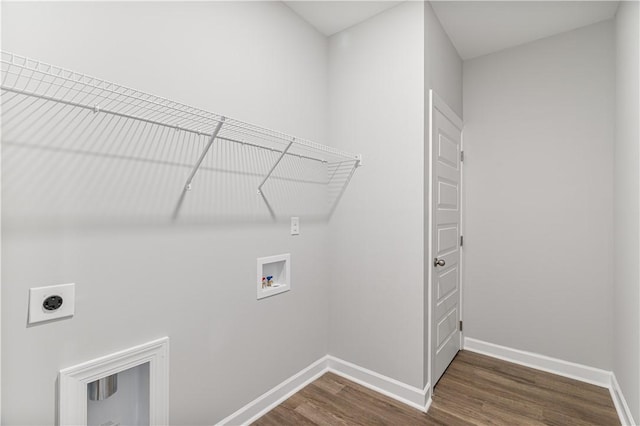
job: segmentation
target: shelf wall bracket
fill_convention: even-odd
[[[276,162],[274,164],[269,171],[258,187],[257,192],[260,195],[262,195],[262,188],[263,186],[272,174],[275,169],[287,153],[288,151],[295,141],[295,137],[291,141],[280,155]]]
[[[207,144],[193,168],[183,188],[182,192],[174,210],[172,217],[172,219],[174,222],[177,218],[185,198],[188,191],[191,190],[192,182],[197,172],[214,142],[218,134],[221,129],[225,119],[223,116],[217,124]]]

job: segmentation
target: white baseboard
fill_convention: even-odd
[[[465,337],[464,342],[464,349],[532,368],[566,377],[609,389],[613,401],[621,424],[630,426],[637,425],[632,415],[613,372],[595,368],[550,357],[534,353],[519,350]]]
[[[426,412],[431,402],[430,385],[428,384],[422,389],[412,386],[370,370],[332,356],[327,355],[329,372],[330,371],[347,379],[419,410]]]
[[[610,393],[613,401],[620,420],[623,426],[630,426],[637,425],[629,408],[614,373],[611,373],[611,385],[609,388]]]
[[[301,389],[309,384],[327,372],[327,358],[326,355],[273,388],[227,417],[218,422],[217,425],[245,425],[250,424],[283,402]]]
[[[312,364],[217,423],[217,425],[246,425],[253,422],[306,386],[327,372],[331,372],[426,413],[431,404],[430,388],[429,384],[423,389],[417,388],[343,360],[327,355]]]
[[[511,348],[494,344],[471,338],[464,337],[464,349],[532,368],[588,383],[602,387],[609,388],[611,384],[611,372],[608,371],[534,353]]]
[[[221,425],[245,425],[253,422],[306,386],[327,372],[331,372],[421,411],[427,412],[432,402],[430,384],[421,389],[332,356],[328,354],[304,369],[216,424]],[[470,338],[464,338],[464,349],[518,364],[603,387],[609,389],[622,425],[636,425],[615,377],[611,372],[533,353],[506,347]]]

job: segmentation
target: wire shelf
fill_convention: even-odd
[[[183,208],[183,202],[197,175],[230,167],[209,158],[219,153],[212,145],[228,146],[224,152],[233,152],[233,167],[237,173],[254,176],[251,182],[260,183],[253,189],[260,194],[272,217],[276,217],[272,201],[267,198],[267,193],[273,193],[274,184],[267,185],[267,181],[299,179],[327,186],[329,212],[334,208],[354,171],[360,164],[360,156],[311,141],[254,125],[80,73],[0,50],[3,143],[61,152],[99,156],[112,159],[124,158],[142,163],[164,164],[181,170],[178,186],[180,195],[172,210],[174,220]],[[162,140],[167,149],[144,149],[149,140]],[[313,172],[302,179],[299,171],[304,166]],[[256,161],[242,162],[243,153]],[[138,143],[131,147],[121,141]]]

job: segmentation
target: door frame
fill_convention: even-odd
[[[433,89],[429,89],[429,106],[428,114],[429,122],[428,129],[429,135],[428,139],[427,154],[429,170],[428,175],[428,203],[427,240],[428,252],[425,261],[425,271],[427,275],[427,284],[428,318],[427,325],[428,329],[427,354],[427,366],[428,370],[426,386],[431,396],[435,385],[433,381],[433,368],[435,355],[432,351],[433,327],[435,310],[433,304],[432,292],[433,288],[433,269],[430,261],[434,258],[433,229],[433,216],[434,196],[433,185],[434,179],[433,148],[434,144],[433,137],[433,112],[436,108],[455,125],[461,131],[461,140],[460,151],[464,151],[464,140],[463,121],[437,94]],[[465,192],[464,179],[464,161],[460,161],[460,235],[464,235],[465,228],[464,223]],[[461,246],[460,251],[459,304],[460,320],[463,321],[463,309],[464,251]],[[463,349],[464,335],[464,326],[460,336],[459,347]]]

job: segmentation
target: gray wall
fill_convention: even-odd
[[[613,370],[636,422],[640,421],[640,234],[640,211],[639,207],[640,189],[640,135],[638,122],[640,115],[640,87],[639,83],[640,69],[640,8],[638,2],[621,2],[616,17],[616,123],[614,181],[615,188],[614,195],[615,232],[614,263],[615,278],[614,295],[614,318],[613,322],[614,344]]]
[[[430,3],[426,1],[424,6],[425,20],[425,78],[426,100],[428,104],[428,89],[434,89],[440,98],[445,101],[452,110],[462,118],[463,112],[463,88],[462,84],[463,68],[463,63],[451,41],[442,26]]]
[[[424,161],[427,118],[428,89],[433,88],[461,115],[462,105],[462,63],[428,3],[407,2],[330,38],[329,53],[330,101],[329,115],[332,143],[349,150],[363,153],[365,166],[358,170],[348,191],[349,195],[335,213],[330,225],[331,274],[329,353],[419,388],[426,386],[428,372],[424,347],[428,336],[424,253],[426,249],[425,180],[429,170]]]
[[[326,270],[327,222],[311,223],[301,216],[301,236],[289,237],[288,224],[237,223],[161,225],[143,225],[129,217],[104,217],[101,226],[27,226],[11,214],[18,203],[29,202],[30,191],[10,191],[19,185],[47,186],[54,195],[65,190],[44,172],[52,164],[30,161],[32,151],[3,149],[2,310],[2,424],[54,424],[55,382],[59,369],[166,335],[171,337],[171,423],[196,425],[215,423],[327,353],[327,303]],[[2,3],[2,48],[286,132],[324,142],[327,135],[327,40],[281,3],[176,3]],[[75,318],[26,328],[28,288],[75,281],[77,302]],[[292,291],[256,302],[256,257],[286,252],[292,255]],[[103,188],[109,184],[99,172],[78,185]],[[113,189],[122,200],[135,197],[125,182]],[[101,202],[102,193],[83,192],[85,203]],[[35,174],[21,173],[19,163]],[[43,200],[30,200],[45,208]]]
[[[464,86],[466,218],[465,244],[466,266],[464,305],[465,336],[608,370],[613,366],[612,344],[613,216],[613,161],[615,66],[614,29],[612,21],[608,21],[464,62]]]
[[[438,19],[430,3],[425,1],[424,5],[425,23],[425,100],[425,105],[424,160],[424,180],[423,187],[424,215],[423,220],[424,244],[423,253],[428,256],[430,240],[429,213],[429,176],[431,172],[430,155],[428,147],[429,141],[429,89],[433,89],[436,94],[457,114],[462,118],[463,106],[462,86],[463,64],[461,59]],[[429,322],[430,309],[429,302],[429,294],[427,282],[432,268],[431,262],[423,262],[425,287],[423,294],[424,320],[423,341],[424,345],[423,368],[423,384],[425,385],[430,382],[429,358],[430,354],[429,335],[430,331]]]
[[[422,387],[423,285],[423,198],[424,66],[424,16],[422,3],[406,2],[331,37],[329,41],[329,77],[330,99],[329,105],[330,139],[337,147],[363,153],[364,166],[357,171],[348,190],[348,195],[336,211],[330,223],[330,271],[331,275],[329,353],[333,355],[416,387]]]

